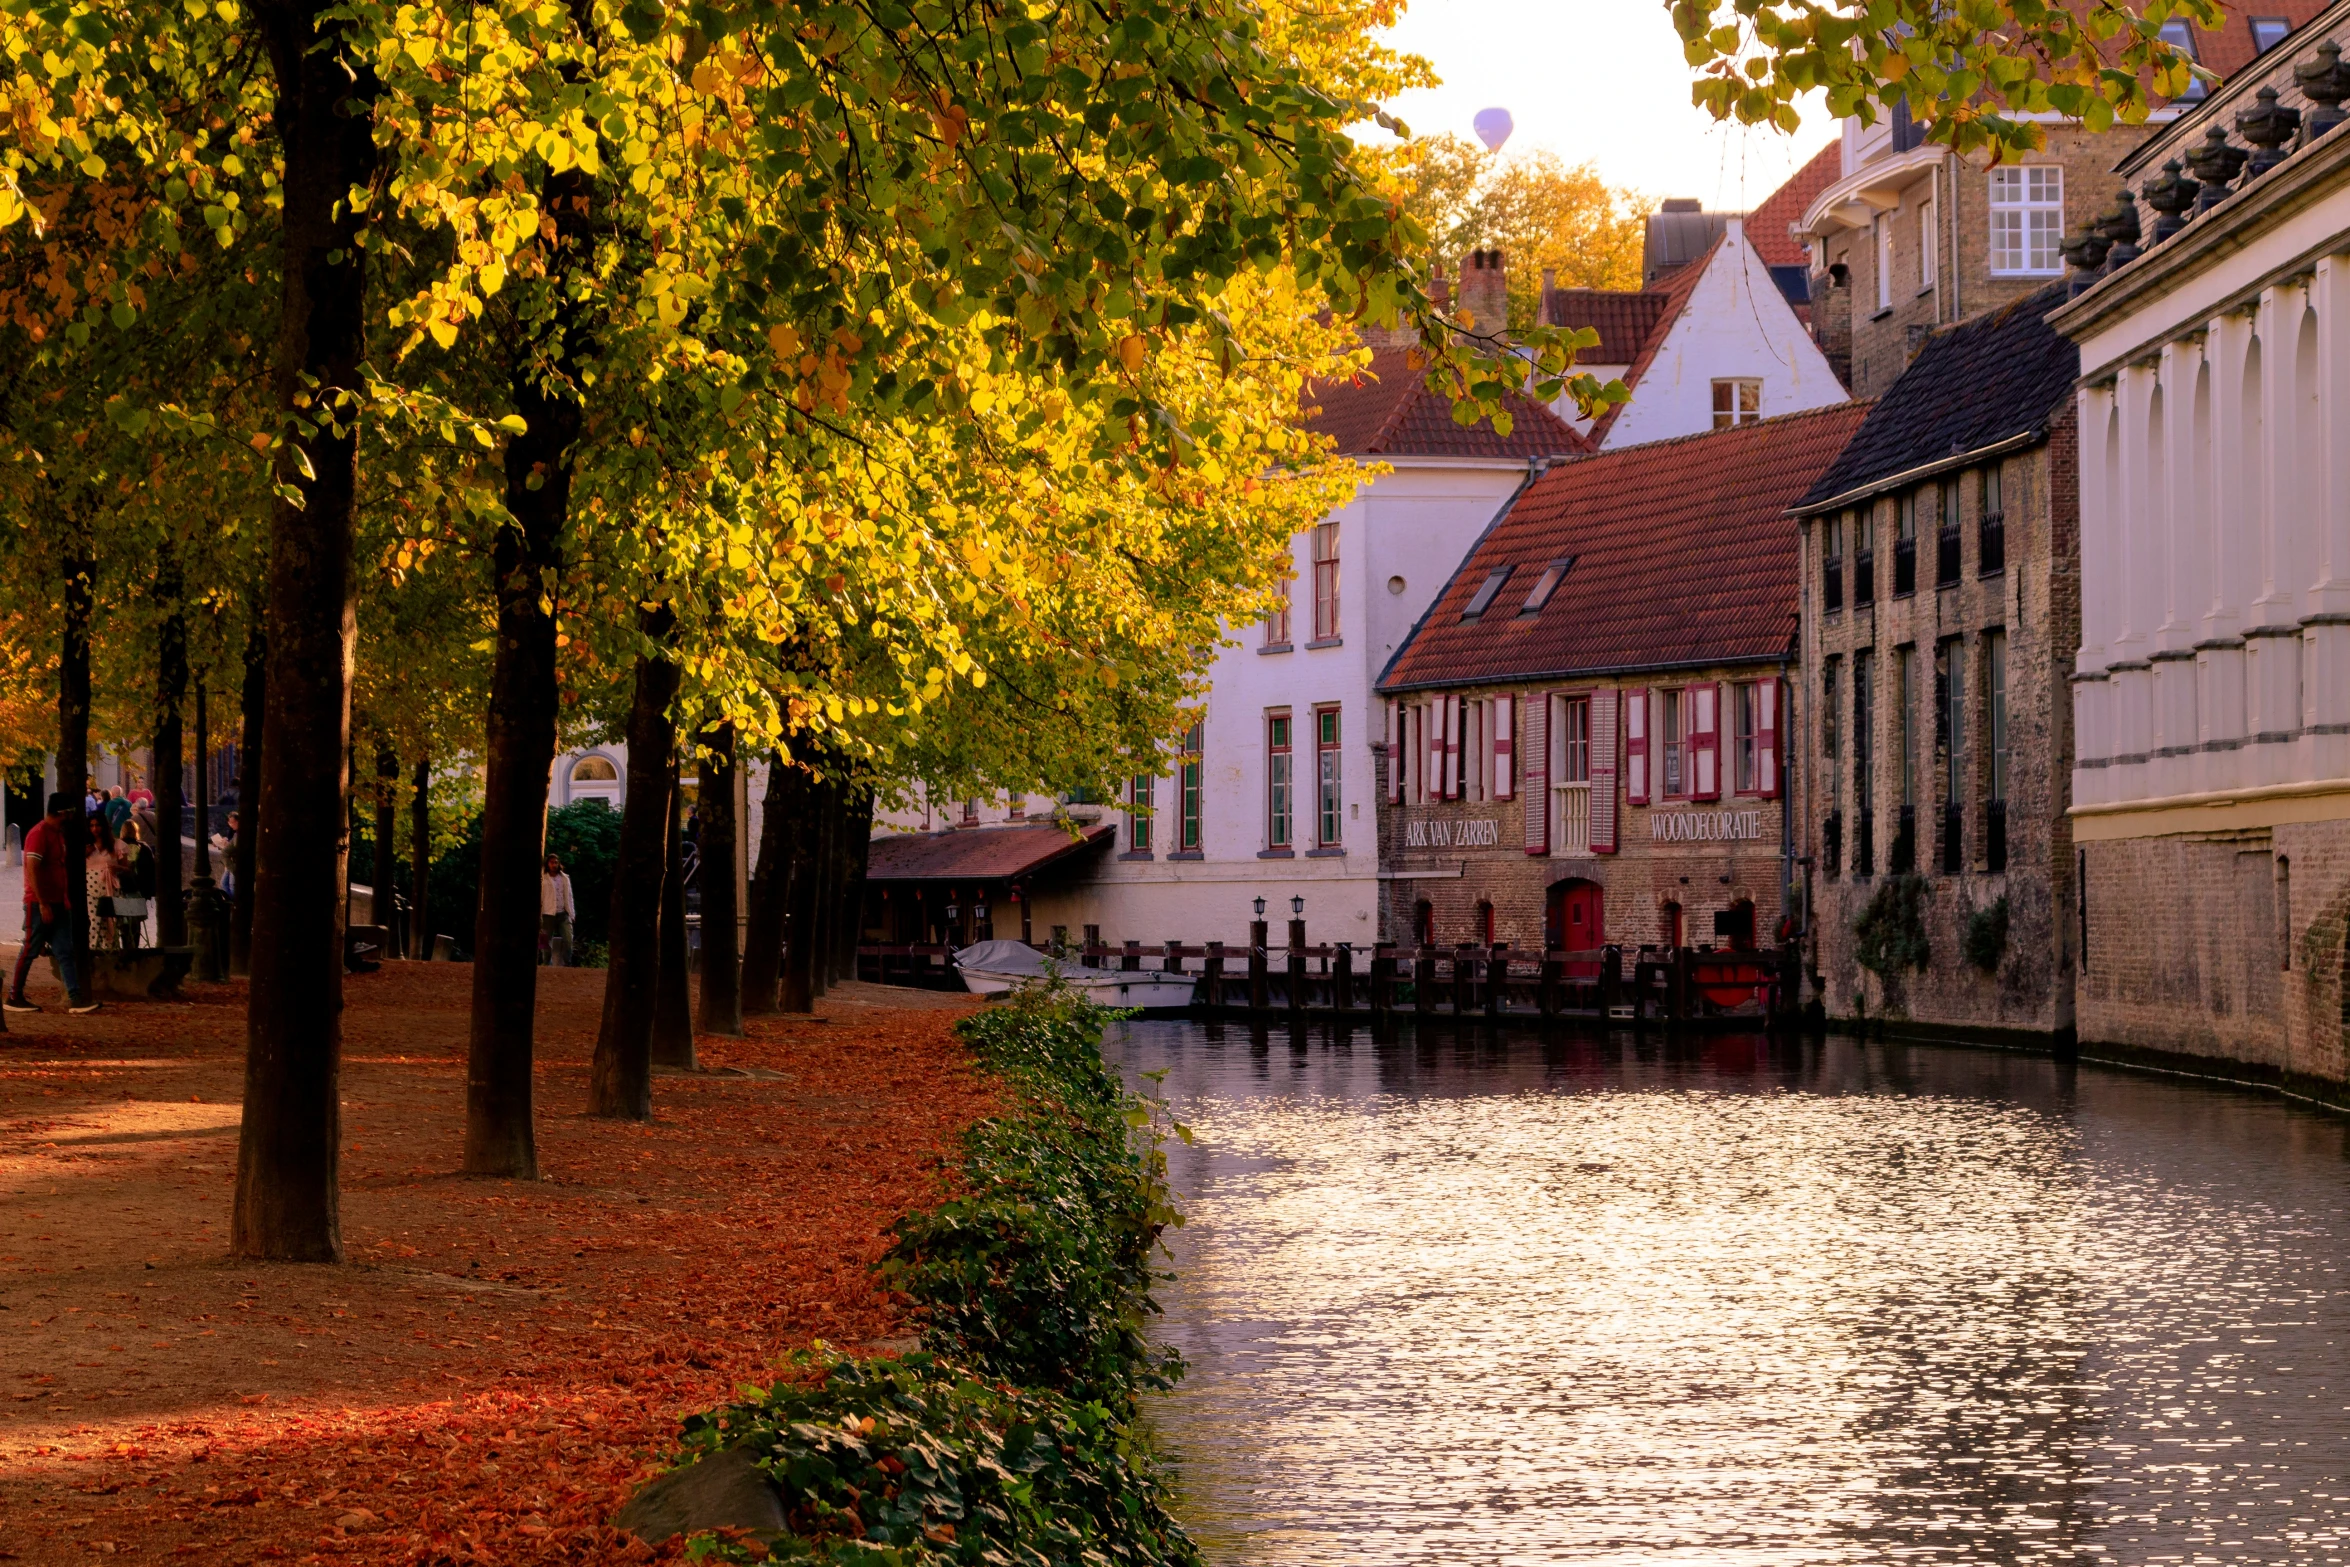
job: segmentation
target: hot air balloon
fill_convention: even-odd
[[[1510,137],[1514,129],[1514,121],[1507,108],[1491,107],[1478,112],[1473,119],[1473,129],[1489,153],[1497,153]]]

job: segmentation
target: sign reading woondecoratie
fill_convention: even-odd
[[[1710,811],[1653,811],[1649,817],[1652,842],[1760,841],[1763,837],[1764,812],[1759,809]]]

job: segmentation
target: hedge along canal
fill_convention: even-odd
[[[978,1063],[1001,1083],[1010,1107],[964,1134],[957,1196],[899,1220],[881,1275],[912,1304],[921,1329],[918,1351],[862,1360],[830,1351],[798,1351],[780,1381],[685,1422],[684,1462],[755,1463],[779,1526],[699,1531],[687,1543],[691,1559],[809,1561],[875,1567],[1066,1562],[1194,1565],[1199,1555],[1167,1508],[1167,1479],[1136,1423],[1141,1396],[1173,1386],[1183,1363],[1147,1337],[1163,1232],[1180,1221],[1167,1182],[1163,1140],[1173,1130],[1103,1064],[1100,1041],[1116,1014],[1065,995],[1024,994],[957,1025]]]

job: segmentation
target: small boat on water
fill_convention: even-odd
[[[955,952],[954,962],[969,992],[990,996],[1043,982],[1056,972],[1066,986],[1102,1006],[1156,1010],[1181,1009],[1193,1003],[1198,976],[1139,970],[1097,969],[1059,962],[1025,943],[1001,939],[982,942]]]

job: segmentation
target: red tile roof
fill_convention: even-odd
[[[1842,142],[1833,140],[1749,214],[1744,223],[1745,236],[1768,266],[1808,265],[1809,257],[1806,247],[1792,236],[1790,226],[1801,221],[1807,209],[1822,190],[1842,176]]]
[[[878,835],[871,844],[867,876],[876,882],[1004,880],[1032,873],[1054,862],[1108,843],[1115,833],[1115,825],[1106,823],[1086,828],[1081,839],[1057,824],[972,827],[924,833]]]
[[[1600,334],[1600,345],[1580,355],[1586,362],[1597,365],[1628,365],[1645,348],[1666,307],[1666,295],[1656,290],[1553,289],[1543,300],[1542,317],[1544,324],[1564,328],[1592,328]]]
[[[1777,659],[1791,649],[1798,615],[1798,534],[1782,515],[1825,472],[1860,426],[1871,405],[1857,401],[1680,439],[1626,447],[1560,464],[1531,485],[1469,555],[1380,681],[1382,691]],[[1538,615],[1519,610],[1548,562],[1571,556],[1575,563]],[[1477,622],[1462,622],[1465,605],[1492,570],[1513,568],[1492,608]]]
[[[1374,352],[1370,366],[1351,380],[1318,385],[1305,412],[1309,428],[1333,438],[1341,455],[1391,457],[1409,456],[1487,458],[1522,461],[1535,457],[1569,455],[1586,449],[1584,443],[1547,405],[1517,395],[1504,399],[1514,424],[1510,435],[1501,437],[1485,419],[1467,427],[1454,422],[1449,400],[1426,389],[1424,375],[1410,368],[1406,349],[1387,349]]]

